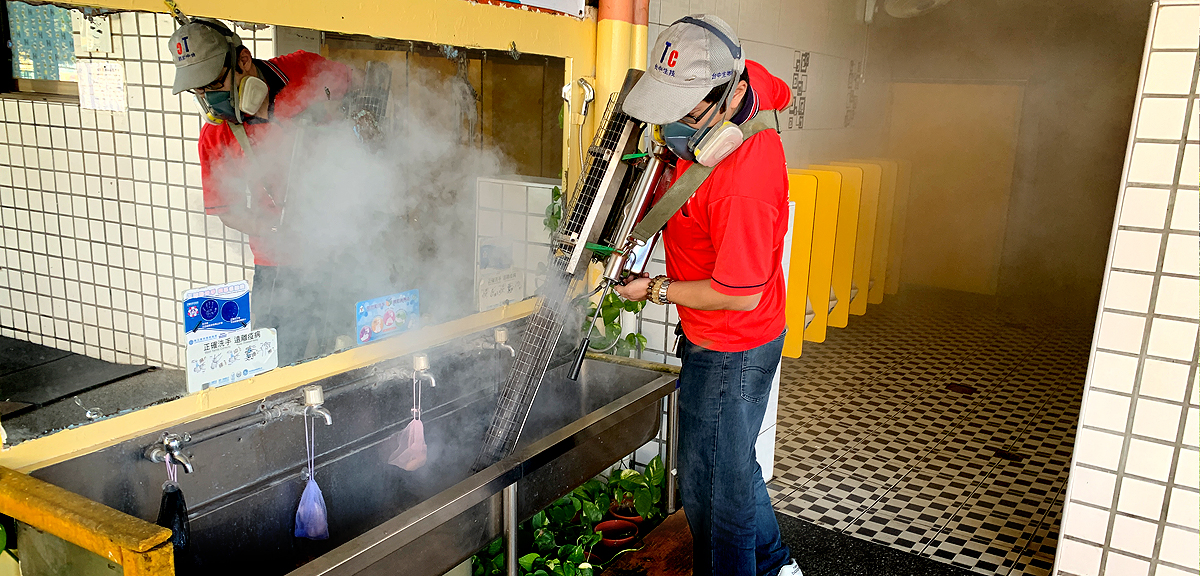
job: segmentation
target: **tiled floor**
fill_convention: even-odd
[[[801,359],[783,361],[775,477],[769,486],[777,511],[865,539],[989,575],[1048,574],[1052,566],[1092,331],[1092,319],[1071,320],[1003,310],[993,299],[957,293],[909,291],[870,308],[865,316],[851,316],[849,328],[831,330],[824,344],[805,343]]]

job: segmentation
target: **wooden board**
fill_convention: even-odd
[[[796,358],[801,355],[804,336],[804,325],[816,208],[818,181],[815,175],[789,174],[789,198],[795,205],[793,218],[790,260],[788,264],[787,295],[786,309],[788,332],[784,342],[783,355],[790,358]]]
[[[848,322],[851,288],[853,278],[863,177],[863,171],[860,167],[829,165],[811,165],[812,169],[832,171],[840,175],[838,222],[835,249],[832,265],[831,286],[838,302],[828,314],[829,327],[845,328]]]
[[[690,530],[683,510],[679,510],[667,518],[646,536],[640,549],[622,554],[609,565],[605,567],[604,574],[614,576],[692,576],[692,540]]]
[[[817,181],[817,187],[808,279],[807,300],[812,301],[814,312],[814,319],[803,332],[804,340],[816,342],[824,342],[826,334],[828,317],[828,300],[834,267],[834,252],[839,220],[839,207],[841,184],[841,176],[837,171],[802,170],[789,170],[789,174],[814,176]]]

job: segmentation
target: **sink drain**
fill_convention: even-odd
[[[1007,461],[1018,462],[1025,460],[1026,456],[1001,448],[990,448],[991,451],[1002,459]]]
[[[976,388],[962,384],[952,383],[947,386],[947,389],[953,392],[964,394],[974,394],[978,392]]]

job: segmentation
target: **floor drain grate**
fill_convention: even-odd
[[[1015,462],[1019,462],[1025,460],[1026,456],[1000,448],[990,448],[996,455],[1005,460]]]
[[[970,386],[954,383],[956,384],[949,384],[947,387],[949,390],[957,393],[968,394],[973,394],[979,391],[975,388]]]

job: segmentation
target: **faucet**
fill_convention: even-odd
[[[413,378],[418,381],[425,380],[428,382],[430,387],[436,387],[436,381],[434,377],[429,371],[430,364],[427,354],[423,353],[418,353],[413,355],[413,367],[414,373]]]
[[[496,327],[494,331],[495,348],[498,350],[507,350],[511,357],[515,357],[515,351],[511,346],[507,344],[508,338],[507,328],[503,327]]]
[[[194,473],[194,467],[189,458],[182,450],[182,443],[192,440],[189,434],[180,435],[168,432],[163,432],[158,443],[147,448],[145,455],[151,462],[161,463],[171,461],[184,467],[185,473]]]
[[[311,413],[322,416],[327,426],[332,425],[332,415],[323,405],[324,398],[323,393],[323,388],[319,385],[312,385],[302,389],[305,406],[303,414],[307,415]]]

